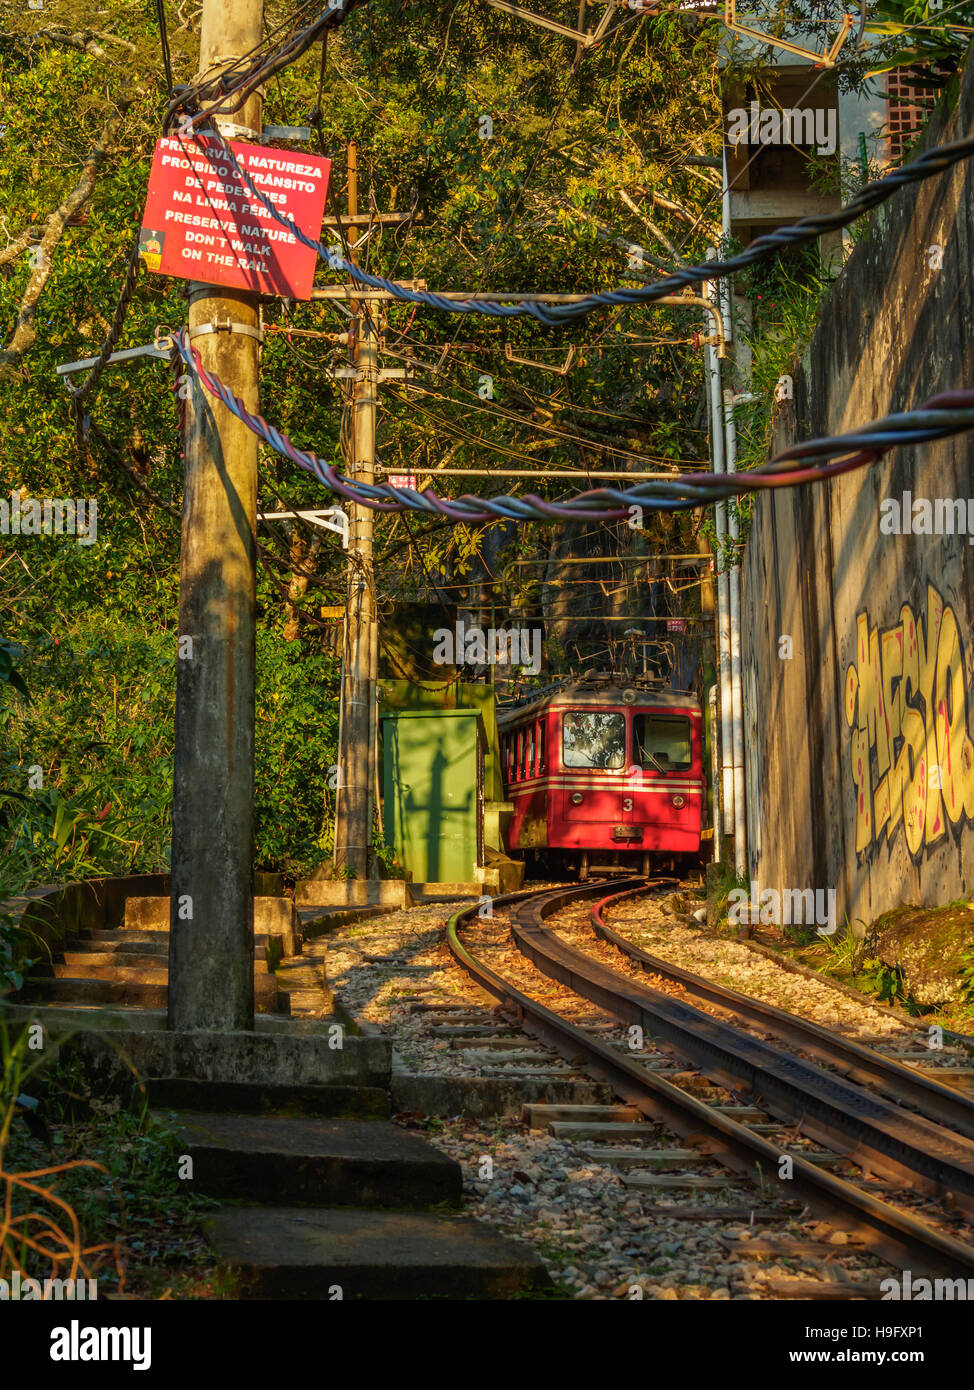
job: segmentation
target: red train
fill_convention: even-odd
[[[573,863],[583,880],[591,871],[636,871],[649,874],[653,860],[698,854],[706,791],[703,769],[703,726],[700,705],[693,696],[658,690],[593,686],[578,682],[525,704],[498,711],[506,799],[515,806],[508,828],[506,849],[516,857]]]

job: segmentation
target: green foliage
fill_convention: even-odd
[[[0,849],[24,882],[167,867],[182,461],[171,373],[155,359],[109,368],[87,406],[93,429],[81,449],[56,365],[94,354],[103,340],[139,220],[164,96],[155,13],[140,0],[125,0],[98,21],[102,57],[56,37],[88,31],[93,21],[78,0],[47,0],[50,23],[37,32],[36,14],[11,14],[0,39],[5,128],[0,176],[0,226],[9,240],[44,221],[72,187],[92,149],[136,89],[79,222],[67,228],[53,255],[26,354],[0,376],[3,490],[22,486],[31,496],[98,499],[98,542],[80,546],[72,537],[4,538],[0,609],[3,634],[24,653],[13,680],[12,648],[0,647]],[[422,221],[374,230],[362,253],[369,268],[448,287],[571,290],[633,282],[628,248],[644,247],[646,271],[701,253],[712,235],[713,176],[683,162],[686,150],[713,157],[719,149],[715,22],[690,15],[624,15],[613,36],[572,73],[573,44],[482,6],[369,0],[330,39],[320,110],[336,205],[342,209],[347,140],[357,140],[362,205],[370,192],[383,212],[418,207]],[[430,475],[439,467],[617,466],[616,449],[634,466],[700,457],[701,354],[685,345],[701,316],[694,310],[646,309],[551,332],[530,321],[449,323],[397,303],[383,312],[383,363],[434,362],[450,344],[440,375],[383,387],[378,449],[385,466]],[[333,536],[296,556],[288,532],[268,526],[260,534],[256,808],[257,866],[303,874],[329,853],[333,813],[326,772],[336,757],[338,672],[331,633],[318,609],[344,603],[346,557]],[[286,332],[346,333],[348,321],[339,305],[268,303],[260,382],[266,415],[323,457],[340,460],[341,395],[322,373],[346,359],[341,343]],[[376,527],[377,589],[384,624],[402,601],[428,595],[431,575],[451,583],[473,579],[494,530],[378,517]],[[142,272],[118,347],[150,342],[157,327],[185,320],[185,283]],[[318,53],[311,53],[268,86],[265,122],[298,124],[317,103]],[[328,501],[309,475],[262,449],[259,504],[269,510]],[[0,335],[8,343],[32,270],[27,252],[0,267]],[[185,7],[169,26],[177,82],[196,72],[196,11]],[[571,343],[579,350],[569,378],[508,362],[504,346],[533,361],[561,362]],[[494,594],[499,615],[519,600],[522,572],[510,566]],[[555,529],[535,526],[512,542],[547,554]],[[653,520],[652,542],[683,534],[685,518]],[[523,488],[558,497],[566,486],[555,477]],[[291,7],[271,0],[268,28],[292,17]],[[468,491],[467,479],[435,480],[446,494]],[[493,399],[477,395],[482,374],[494,378]],[[493,118],[492,138],[478,138],[482,114]],[[22,678],[31,686],[32,704],[13,694]],[[486,478],[472,486],[502,492],[508,484]],[[29,768],[42,769],[43,786],[27,786]]]
[[[751,371],[747,389],[756,398],[735,408],[738,468],[743,470],[764,464],[772,452],[775,421],[781,405],[775,394],[781,376],[794,377],[801,357],[815,330],[822,305],[832,285],[832,276],[820,266],[815,245],[757,264],[735,279],[736,291],[747,299],[748,318],[735,326],[735,332],[746,339],[751,353]],[[747,496],[729,503],[739,519],[739,548],[745,544],[753,508],[753,497]],[[724,564],[733,562],[733,543],[728,540]],[[733,254],[737,247],[731,245],[723,254]],[[716,553],[716,536],[712,541]]]
[[[333,795],[328,790],[328,771],[337,757],[340,664],[335,657],[321,652],[302,653],[297,644],[285,641],[278,633],[262,630],[258,635],[256,721],[255,868],[281,871],[292,877],[307,875],[330,851],[333,833]]]
[[[729,899],[732,892],[741,890],[750,895],[750,880],[747,872],[738,875],[732,865],[723,859],[713,867],[712,875],[708,870],[709,881],[708,902],[708,917],[714,920],[726,918]]]
[[[73,1251],[81,1258],[81,1272],[97,1277],[100,1296],[135,1281],[144,1297],[157,1295],[176,1278],[191,1276],[210,1258],[198,1229],[198,1213],[217,1203],[196,1193],[193,1182],[179,1179],[181,1143],[166,1121],[150,1121],[144,1104],[134,1113],[92,1089],[79,1054],[69,1050],[63,1037],[57,1050],[31,1051],[27,1025],[11,1025],[0,1012],[0,1185],[7,1211],[0,1213],[0,1276],[8,1277],[14,1267],[30,1278],[65,1277],[65,1268],[54,1268],[50,1252],[71,1251],[73,1223],[79,1225]],[[16,1102],[28,1086],[40,1123],[29,1129],[22,1116],[29,1112]],[[27,1246],[26,1234],[41,1236],[43,1253]],[[21,1177],[47,1169],[27,1187]]]

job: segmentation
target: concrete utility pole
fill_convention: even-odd
[[[341,745],[339,749],[334,862],[362,880],[368,876],[372,823],[375,752],[375,681],[378,643],[373,572],[373,511],[354,502],[350,507],[348,584],[342,695]],[[370,297],[356,296],[353,324],[355,373],[352,396],[352,434],[350,472],[358,482],[374,482],[376,404],[378,391],[376,305]],[[347,164],[349,225],[354,226],[358,213],[357,149],[354,142],[349,143]]]
[[[257,438],[223,406],[197,386],[188,414],[181,541],[179,634],[180,656],[177,666],[168,1015],[171,1030],[253,1029],[253,838]],[[193,283],[190,287],[189,333],[205,367],[229,383],[251,410],[258,410],[259,308],[256,294]],[[263,0],[203,0],[199,72],[213,74],[262,42]],[[258,140],[261,133],[261,98],[255,94],[232,117],[214,117],[216,125]]]

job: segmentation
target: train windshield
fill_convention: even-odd
[[[624,715],[617,712],[578,711],[565,713],[563,720],[563,762],[565,767],[579,768],[621,769],[624,763],[626,732]]]
[[[647,712],[634,714],[634,749],[638,765],[645,769],[666,772],[677,770],[688,770],[691,766],[691,732],[689,718]]]

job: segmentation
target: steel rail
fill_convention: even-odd
[[[854,1081],[874,1085],[891,1098],[909,1103],[930,1119],[974,1140],[974,1101],[930,1077],[920,1075],[910,1067],[861,1044],[836,1035],[820,1025],[787,1012],[741,992],[713,982],[651,954],[615,931],[605,922],[604,913],[609,906],[646,890],[632,888],[608,896],[593,908],[589,919],[596,936],[648,971],[679,984],[691,994],[734,1015],[750,1021],[833,1066]]]
[[[512,913],[511,931],[518,948],[542,971],[622,1020],[642,1027],[646,1034],[666,1040],[717,1083],[750,1091],[774,1114],[791,1120],[804,1134],[842,1152],[868,1170],[954,1202],[969,1215],[974,1214],[974,1144],[819,1067],[717,1019],[691,1005],[619,974],[563,940],[543,924],[545,918],[574,900],[575,894],[563,890],[538,896]]]
[[[652,1120],[661,1122],[696,1146],[706,1143],[706,1155],[753,1180],[766,1192],[779,1170],[780,1151],[777,1146],[598,1039],[524,993],[480,960],[460,939],[460,927],[477,919],[477,905],[456,912],[448,921],[447,942],[453,956],[482,989],[515,1009],[525,1031],[548,1044],[572,1063],[581,1060],[587,1073],[610,1084],[621,1098]],[[974,1271],[974,1249],[796,1155],[789,1189],[819,1214],[838,1223],[845,1232],[860,1235],[870,1243],[871,1252],[899,1268],[922,1272],[925,1277],[968,1276]],[[560,892],[561,904],[603,892],[607,884],[599,882]],[[539,896],[531,891],[494,897],[493,907],[502,908]]]

